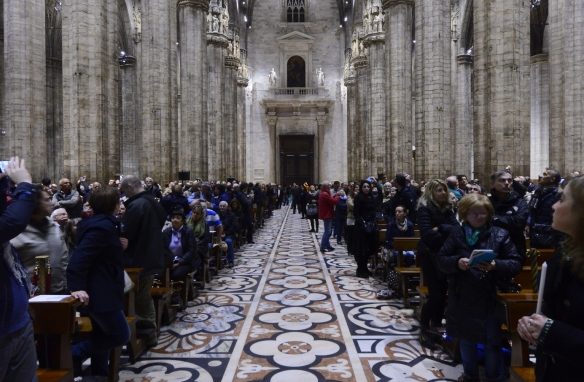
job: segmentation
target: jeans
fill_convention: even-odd
[[[25,327],[0,339],[0,381],[20,381],[24,382],[33,381],[37,381],[36,373],[37,365],[37,359],[33,328],[30,321]]]
[[[334,227],[334,231],[338,245],[342,242],[344,228],[346,220],[346,216],[337,216],[336,218],[335,216]]]
[[[323,251],[331,248],[330,241],[329,241],[332,231],[332,219],[323,219],[324,225],[324,231],[321,239],[320,250]]]
[[[224,240],[228,247],[227,252],[226,258],[228,263],[233,263],[234,261],[234,253],[233,244],[234,238],[231,236],[226,236],[225,235]]]
[[[504,369],[504,361],[500,346],[499,323],[493,316],[487,317],[486,328],[485,361],[485,372],[487,381],[492,382],[504,381],[507,374]],[[477,343],[460,338],[460,348],[462,361],[465,375],[474,379],[479,379],[479,371],[476,347]]]
[[[108,360],[110,351],[114,348],[128,343],[130,335],[129,328],[123,310],[109,312],[90,312],[89,316],[92,324],[91,339],[74,344],[72,350],[73,356],[76,362],[83,362],[83,360],[91,356],[91,365],[92,375],[101,376],[108,376]]]

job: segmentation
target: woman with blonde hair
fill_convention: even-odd
[[[552,228],[567,235],[559,252],[548,263],[543,300],[542,313],[523,317],[518,322],[518,332],[523,339],[537,346],[536,355],[536,378],[537,382],[578,380],[584,373],[584,292],[584,176],[579,176],[569,182],[563,192],[560,200],[553,205],[553,217]]]
[[[497,313],[497,278],[511,278],[521,270],[521,258],[512,242],[508,231],[492,225],[494,209],[488,197],[480,194],[468,194],[459,201],[458,210],[462,225],[454,228],[438,254],[437,261],[439,270],[448,276],[447,332],[460,339],[460,352],[464,370],[464,374],[458,381],[479,381],[479,374],[476,347],[477,343],[485,343],[485,373],[488,381],[501,381],[507,379],[508,371],[504,370],[504,362],[500,348],[503,337],[500,328],[503,320]],[[474,250],[492,250],[483,261],[473,261],[469,258]]]
[[[436,260],[437,255],[449,234],[452,227],[459,225],[449,200],[448,187],[444,181],[436,179],[427,183],[423,193],[418,202],[417,221],[421,236],[418,251],[420,258],[424,281],[428,289],[428,299],[421,309],[420,330],[420,341],[423,346],[433,349],[440,340],[440,329],[445,307],[447,287],[446,277],[437,269]]]

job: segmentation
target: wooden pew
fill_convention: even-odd
[[[78,300],[70,296],[64,295],[60,296],[48,295],[42,295],[29,299],[29,310],[32,318],[37,347],[37,354],[39,365],[37,376],[41,382],[56,381],[73,381],[73,364],[71,348],[72,337],[75,329],[75,309],[79,304]]]
[[[125,268],[125,270],[128,274],[134,285],[134,288],[127,293],[125,299],[125,312],[127,321],[130,328],[130,340],[127,348],[130,362],[135,363],[139,357],[143,354],[146,349],[144,341],[137,336],[137,330],[136,325],[137,319],[135,311],[135,292],[139,287],[139,276],[143,269],[141,268]]]
[[[397,264],[395,269],[400,278],[400,283],[405,306],[409,308],[409,283],[411,278],[419,276],[422,284],[421,269],[418,263],[420,257],[416,255],[416,264],[413,266],[405,266],[404,257],[404,252],[409,251],[417,251],[420,238],[412,237],[414,238],[394,238],[393,243],[393,249],[398,251]]]

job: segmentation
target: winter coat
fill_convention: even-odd
[[[562,255],[558,253],[548,263],[543,305],[542,310],[544,315],[554,320],[547,334],[537,348],[536,377],[537,382],[559,382],[580,380],[584,374],[584,313],[584,280],[578,278],[571,272],[571,262],[561,259]]]
[[[69,260],[69,254],[67,246],[60,229],[56,223],[45,217],[42,227],[39,227],[29,224],[23,232],[15,238],[11,240],[11,243],[18,253],[22,263],[26,270],[30,281],[34,273],[35,261],[35,256],[48,256],[51,269],[51,284],[50,293],[62,293],[67,291],[66,276],[66,271]]]
[[[188,213],[190,209],[188,199],[181,193],[172,193],[165,196],[161,199],[160,203],[165,210],[168,217],[170,218],[171,214],[177,209],[182,209],[183,213],[186,214]]]
[[[362,193],[360,193],[355,196],[353,213],[355,220],[355,224],[358,230],[363,231],[365,230],[365,222],[374,223],[376,222],[376,215],[377,199],[370,195],[366,195]]]
[[[78,240],[77,245],[71,256],[67,272],[68,287],[70,291],[86,291],[89,296],[88,310],[94,312],[107,312],[123,310],[124,304],[124,285],[123,250],[119,238],[119,229],[117,221],[113,215],[98,214],[81,221],[78,226]]]
[[[338,203],[339,199],[339,195],[332,197],[328,190],[322,190],[319,192],[318,207],[318,215],[319,219],[333,219],[334,215],[334,206]]]
[[[68,214],[69,218],[77,218],[81,217],[82,210],[83,206],[83,201],[79,193],[75,190],[71,190],[69,194],[65,194],[61,191],[56,193],[53,197],[52,201],[56,209],[57,208],[65,208]]]
[[[561,240],[562,236],[559,232],[551,228],[553,217],[553,211],[552,206],[560,199],[561,194],[555,185],[550,187],[539,187],[534,193],[529,204],[529,209],[530,213],[529,218],[531,245],[538,248],[555,248]]]
[[[492,225],[500,227],[508,231],[513,242],[519,254],[524,259],[526,251],[525,237],[524,232],[529,212],[528,206],[524,199],[516,193],[512,191],[506,199],[502,199],[498,198],[494,190],[492,190],[490,198],[495,211],[495,217]]]
[[[319,194],[318,190],[313,192],[309,192],[308,194],[307,203],[307,216],[310,218],[318,218],[318,206]],[[316,210],[316,214],[309,214],[310,209],[309,208],[310,205],[314,205],[314,209]]]
[[[144,269],[143,275],[151,275],[156,273],[164,267],[163,248],[161,233],[165,220],[165,211],[147,190],[131,197],[125,202],[126,210],[122,220],[125,235],[128,240],[128,246],[125,253],[125,266],[132,267],[140,267]]]
[[[471,247],[467,244],[463,227],[459,226],[452,230],[450,235],[436,257],[438,269],[447,275],[448,279],[447,330],[450,335],[477,342],[485,341],[486,329],[486,318],[494,316],[497,304],[497,277],[511,278],[520,272],[522,264],[521,259],[507,231],[498,227],[488,227],[482,231],[476,244]],[[459,270],[458,263],[459,258],[469,258],[474,249],[492,249],[496,255],[496,267],[493,271],[485,273],[474,267],[466,271]]]
[[[459,226],[454,212],[450,208],[442,210],[432,202],[428,202],[427,205],[423,205],[418,208],[417,215],[417,223],[420,230],[420,242],[418,250],[424,255],[435,254],[439,251],[446,240],[453,226]],[[432,228],[438,227],[437,231]]]
[[[202,255],[198,251],[197,239],[196,239],[192,230],[185,224],[180,228],[181,240],[181,245],[183,253],[181,258],[178,264],[185,265],[190,265],[192,269],[200,267]],[[165,256],[168,264],[172,264],[175,258],[169,248],[171,242],[173,227],[169,227],[162,232],[163,245],[165,249]],[[204,245],[206,248],[207,244],[205,241]]]

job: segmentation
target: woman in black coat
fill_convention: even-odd
[[[76,376],[80,373],[80,364],[91,355],[91,369],[93,375],[108,376],[108,357],[110,350],[129,341],[129,331],[124,312],[124,271],[122,263],[123,249],[120,239],[118,223],[114,215],[119,206],[119,195],[117,190],[109,187],[92,193],[89,203],[95,215],[80,222],[77,231],[78,243],[70,258],[67,270],[67,283],[72,296],[77,298],[85,305],[92,324],[92,332],[89,340],[77,343],[73,347],[73,353]]]
[[[549,263],[544,291],[542,313],[523,317],[518,321],[518,332],[523,339],[537,346],[536,357],[536,378],[537,382],[559,381],[572,381],[581,380],[584,373],[584,225],[584,177],[578,177],[568,183],[559,201],[552,206],[554,210],[552,228],[567,235],[561,250]]]
[[[422,345],[431,348],[435,348],[435,342],[440,341],[440,334],[437,329],[441,327],[446,302],[447,282],[445,275],[438,270],[436,262],[437,255],[449,234],[452,227],[457,226],[458,222],[450,204],[447,184],[438,178],[427,183],[423,194],[420,198],[417,213],[417,223],[419,227],[421,238],[417,254],[420,258],[424,281],[428,289],[428,299],[421,309],[420,330],[420,341]]]
[[[356,276],[362,278],[368,278],[371,274],[367,267],[369,257],[376,254],[377,246],[377,238],[376,215],[377,200],[373,197],[371,192],[372,186],[369,181],[365,180],[361,182],[359,191],[354,200],[354,207],[353,211],[355,220],[355,256],[358,267],[357,266]]]
[[[439,269],[448,276],[448,293],[447,330],[449,334],[460,339],[460,350],[464,370],[463,381],[479,381],[479,373],[476,349],[477,343],[485,343],[485,370],[488,381],[503,381],[509,373],[504,370],[504,362],[500,348],[503,337],[500,328],[503,321],[502,317],[496,314],[497,308],[497,278],[511,278],[521,270],[521,259],[507,231],[491,225],[495,210],[486,195],[471,194],[462,198],[458,205],[462,226],[455,227],[442,247],[437,257]],[[473,250],[492,250],[494,258],[472,263],[470,259]]]

